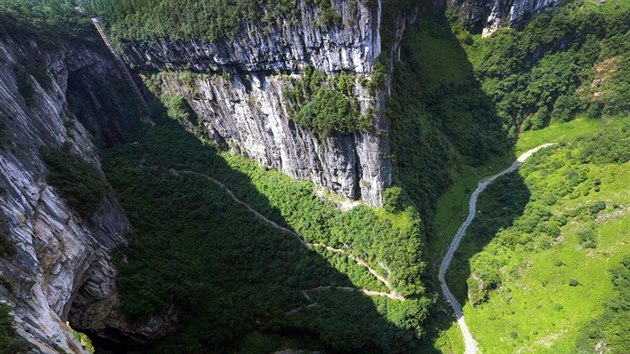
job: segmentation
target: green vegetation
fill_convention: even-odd
[[[630,330],[627,325],[630,321],[630,255],[626,255],[620,264],[611,270],[612,279],[615,295],[604,304],[604,312],[596,319],[588,323],[584,326],[576,343],[578,353],[588,353],[596,350],[595,348],[603,346],[609,353],[624,353],[630,346]]]
[[[310,131],[319,139],[325,139],[330,136],[371,128],[371,114],[361,114],[358,100],[353,92],[357,78],[353,75],[344,72],[328,75],[311,67],[307,67],[301,74],[299,78],[280,76],[281,80],[288,80],[287,84],[284,90],[284,95],[291,120]],[[170,94],[162,91],[162,80],[170,81],[175,80],[182,89],[184,95],[194,96],[197,92],[196,82],[201,76],[205,79],[218,80],[224,79],[230,75],[226,72],[220,74],[203,74],[185,71],[165,72],[142,76],[147,87],[162,103],[167,109],[167,113],[170,118],[183,122],[189,122],[200,130],[198,122],[187,105],[183,96]]]
[[[280,23],[283,18],[293,23],[299,22],[301,13],[294,0],[264,0],[260,1],[238,0],[229,1],[209,0],[191,2],[184,0],[85,0],[87,11],[99,13],[108,20],[111,33],[119,39],[131,39],[147,41],[155,41],[162,38],[175,40],[188,39],[202,39],[208,41],[213,41],[226,38],[233,39],[243,30],[246,23],[262,24],[266,31]],[[328,26],[341,20],[329,1],[323,0],[307,0],[306,3],[317,8],[319,25]]]
[[[579,111],[587,111],[594,117],[604,114],[611,115],[630,111],[630,89],[630,9],[619,1],[612,1],[604,6],[594,7],[589,2],[573,1],[551,13],[538,16],[522,29],[500,29],[489,38],[472,37],[456,21],[454,15],[450,18],[454,29],[473,64],[485,91],[495,102],[498,114],[506,129],[510,129],[513,139],[520,130],[539,129],[554,121],[570,121]]]
[[[50,89],[52,84],[51,79],[47,73],[47,69],[43,61],[22,57],[20,60],[20,64],[14,66],[13,70],[16,77],[18,91],[24,100],[27,106],[31,106],[34,100],[35,88],[32,81],[31,76],[45,89]]]
[[[296,183],[288,177],[277,172],[265,172],[257,167],[253,162],[245,159],[226,155],[230,167],[249,176],[257,190],[267,198],[271,206],[279,210],[286,223],[305,239],[311,242],[322,242],[330,246],[341,248],[350,247],[354,254],[374,265],[376,270],[380,261],[390,269],[390,281],[399,293],[405,296],[420,296],[425,293],[420,277],[425,265],[421,255],[420,224],[419,217],[413,208],[408,208],[401,212],[383,215],[365,206],[359,206],[348,212],[341,213],[328,203],[324,202],[313,196],[312,185]]]
[[[358,101],[353,92],[356,78],[344,72],[329,76],[324,73],[309,67],[303,71],[299,79],[291,79],[291,86],[285,90],[285,99],[287,100],[291,119],[300,125],[306,127],[320,139],[324,139],[335,133],[346,133],[369,128],[371,117],[361,114]]]
[[[505,160],[494,158],[507,150],[507,140],[495,112],[491,99],[485,95],[466,56],[457,39],[449,29],[447,21],[440,17],[426,17],[415,25],[408,28],[403,39],[401,51],[401,62],[396,65],[392,86],[392,95],[386,109],[386,116],[389,121],[395,184],[403,190],[402,195],[418,208],[423,220],[432,220],[439,202],[445,204],[441,198],[453,181],[456,185],[456,193],[449,191],[449,205],[468,204],[457,197],[462,193],[466,193],[469,185],[476,185],[476,181],[468,182],[488,172],[487,165],[498,166]],[[423,223],[423,233],[427,239],[426,249],[427,271],[426,284],[434,299],[426,329],[428,333],[418,352],[430,352],[433,348],[432,337],[453,352],[463,352],[461,336],[457,329],[448,337],[438,337],[439,332],[451,325],[448,305],[442,302],[436,277],[442,252],[448,244],[444,238],[446,230],[436,223]],[[456,212],[437,208],[441,219],[452,229],[458,226]],[[466,183],[460,183],[462,177],[466,179]]]
[[[7,33],[19,35],[26,33],[34,35],[45,43],[55,43],[56,37],[60,35],[69,35],[80,38],[91,38],[92,33],[89,24],[89,19],[76,10],[77,4],[83,4],[83,0],[0,0],[0,33]]]
[[[73,336],[77,339],[84,349],[85,350],[90,354],[94,354],[95,350],[95,349],[89,337],[85,334],[77,331],[68,326],[69,329]]]
[[[390,122],[393,159],[395,164],[395,178],[425,218],[430,219],[439,196],[445,191],[451,180],[449,170],[464,162],[476,165],[484,163],[493,155],[505,150],[507,145],[490,101],[484,94],[475,80],[470,64],[466,61],[466,56],[444,20],[439,18],[428,18],[409,28],[402,44],[402,61],[397,65],[392,88],[392,97],[387,107],[386,115]]]
[[[453,235],[467,213],[468,199],[480,178],[491,174],[509,165],[513,157],[504,153],[503,136],[517,142],[514,151],[518,154],[545,142],[571,142],[605,128],[615,120],[606,119],[586,119],[626,111],[628,70],[624,63],[628,32],[628,8],[610,2],[601,6],[582,5],[577,2],[560,10],[537,18],[521,30],[509,29],[498,30],[490,39],[471,35],[449,16],[448,21],[458,40],[442,25],[443,19],[426,21],[407,32],[403,41],[402,62],[396,69],[392,102],[390,106],[392,148],[398,182],[423,213],[425,220],[432,219],[431,225],[426,225],[428,274],[437,274],[437,266]],[[422,350],[463,351],[459,329],[440,313],[451,309],[439,299],[431,311],[428,330],[433,342],[423,342]],[[453,265],[454,269],[463,269],[462,274],[449,274],[449,284],[462,299],[467,293],[468,266],[461,260],[480,251],[485,246],[462,244],[463,250],[455,257],[461,262]],[[478,269],[486,281],[478,292],[471,292],[472,301],[482,302],[492,298],[492,286],[502,288],[490,263]],[[514,192],[501,197],[506,205],[512,203],[515,218],[520,215],[518,209],[530,199],[529,192],[518,195],[523,183],[517,178],[501,186]],[[580,249],[598,249],[604,241],[596,225],[587,225],[583,230],[576,231],[575,236]],[[461,96],[472,96],[474,104],[462,105],[465,116],[444,108],[427,110],[450,101],[467,102]],[[487,139],[483,150],[490,153],[477,159],[476,154],[465,151],[475,145],[474,140],[488,136],[496,137]],[[509,330],[506,335],[509,342],[531,343],[531,337],[518,330]],[[570,274],[558,283],[567,288],[571,278],[581,284],[571,289],[585,289],[584,280]],[[591,181],[591,193],[603,193],[603,174]],[[475,116],[482,112],[491,123],[475,126]],[[429,278],[427,284],[430,290],[439,291],[436,279]],[[612,138],[606,148],[615,151],[621,148]],[[493,229],[487,229],[485,241],[492,239]],[[569,339],[566,351],[573,352],[573,341]],[[469,83],[468,89],[455,90],[465,82]],[[587,15],[591,12],[596,12],[592,24]],[[587,208],[600,209],[601,204],[594,203]],[[533,134],[519,132],[544,128]],[[494,313],[494,317],[502,318],[505,314]],[[473,289],[479,284],[470,280]],[[561,123],[578,116],[573,122]],[[450,124],[461,129],[448,129]],[[554,199],[547,195],[547,203]],[[490,330],[490,335],[500,336]],[[551,234],[558,231],[549,228]]]
[[[166,95],[161,96],[161,100],[166,108],[168,117],[176,120],[182,122],[186,121],[190,118],[190,114],[187,110],[185,101],[183,97],[179,95],[174,95],[172,96]]]
[[[103,167],[133,226],[132,243],[126,253],[128,261],[120,265],[118,283],[123,293],[123,310],[130,319],[139,319],[167,309],[174,303],[182,313],[184,325],[177,333],[156,343],[149,350],[156,352],[170,352],[175,349],[187,351],[205,351],[212,348],[226,348],[241,352],[253,347],[280,350],[289,345],[302,349],[327,349],[337,351],[369,351],[408,352],[422,332],[421,324],[426,315],[427,302],[421,280],[424,263],[422,259],[419,216],[410,208],[392,213],[360,206],[347,213],[340,213],[333,204],[316,198],[311,183],[297,182],[278,172],[264,171],[247,159],[217,152],[186,132],[174,120],[164,119],[166,112],[155,118],[159,125],[128,138],[141,144],[123,144],[105,150]],[[186,174],[185,170],[206,174],[223,182],[241,199],[272,220],[294,230],[305,240],[346,250],[383,274],[389,269],[389,280],[399,293],[409,297],[404,301],[364,296],[357,293],[329,290],[308,293],[320,305],[289,315],[285,312],[309,304],[301,291],[327,285],[350,286],[388,292],[387,288],[364,269],[342,254],[329,252],[320,247],[306,248],[293,237],[276,230],[258,220],[245,208],[237,204],[221,189],[201,175]]]
[[[516,156],[532,148],[551,141],[558,143],[563,142],[569,142],[581,137],[589,135],[608,124],[609,120],[605,119],[589,119],[579,114],[578,117],[572,121],[566,123],[560,122],[549,126],[542,130],[534,132],[535,134],[526,133],[520,135],[517,143],[514,148]]]
[[[16,248],[14,243],[10,240],[8,238],[9,231],[6,223],[4,215],[0,212],[0,257],[9,258],[15,256],[16,252]]]
[[[383,51],[382,58],[386,58],[389,57],[391,47],[395,39],[397,27],[396,26],[400,14],[408,14],[414,11],[418,5],[417,0],[383,0],[382,3],[381,22],[384,26],[381,26],[381,47]],[[377,2],[374,0],[363,0],[370,6],[374,6]]]
[[[528,347],[538,352],[573,352],[587,344],[593,347],[605,334],[610,342],[627,340],[618,324],[621,318],[612,320],[602,319],[588,334],[581,337],[581,328],[597,318],[610,318],[614,312],[598,317],[601,312],[618,303],[613,286],[620,280],[611,281],[607,270],[616,267],[630,252],[627,245],[629,225],[628,206],[623,194],[628,185],[630,140],[627,136],[630,130],[627,118],[606,119],[592,128],[589,134],[574,137],[556,147],[541,151],[525,163],[520,170],[497,181],[480,196],[477,216],[466,235],[448,276],[450,287],[460,299],[469,301],[463,309],[470,328],[485,328],[473,333],[482,348],[495,348],[499,351],[513,351]],[[543,130],[523,135],[545,135]],[[604,308],[601,302],[611,298]]]
[[[10,313],[10,307],[3,303],[0,306],[0,353],[13,354],[28,353],[28,347],[17,338],[14,328],[13,319]]]
[[[60,148],[53,148],[48,150],[43,153],[43,157],[49,167],[49,171],[47,177],[47,182],[54,187],[73,209],[85,218],[89,218],[95,211],[99,209],[107,189],[106,183],[96,170],[86,162],[74,156],[70,151],[71,145],[67,144]]]
[[[0,148],[6,146],[9,142],[10,144],[10,139],[7,133],[6,125],[4,122],[0,121]],[[0,189],[0,195],[4,193],[1,186]]]
[[[34,88],[29,75],[24,69],[24,68],[19,66],[15,66],[14,71],[16,78],[18,92],[22,97],[26,105],[30,107],[34,100],[35,89]]]

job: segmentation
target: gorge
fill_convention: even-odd
[[[438,258],[441,254],[441,199],[459,185],[461,175],[509,159],[517,140],[541,115],[540,130],[551,125],[597,106],[599,114],[623,122],[628,110],[621,78],[626,68],[627,8],[605,4],[615,11],[598,33],[595,19],[578,17],[582,5],[564,5],[559,1],[266,0],[261,2],[82,0],[0,1],[0,318],[16,329],[1,335],[0,348],[9,352],[65,353],[106,352],[273,352],[285,349],[332,352],[425,352],[427,343],[451,332],[442,323],[453,321],[439,297]],[[541,74],[539,65],[575,57],[570,76],[559,68],[564,62]],[[558,24],[557,39],[532,30],[532,24],[552,27]],[[603,80],[593,68],[608,60],[617,64]],[[97,21],[112,44],[108,49],[91,21]],[[140,92],[134,89],[116,57],[122,58]],[[525,43],[517,51],[504,43]],[[472,272],[470,276],[485,279],[486,273]],[[459,285],[452,293],[462,301]],[[457,273],[467,268],[455,261]],[[512,41],[506,36],[522,36],[521,41]],[[515,93],[512,101],[502,90]],[[615,164],[628,165],[622,156]],[[561,16],[572,16],[568,26]]]

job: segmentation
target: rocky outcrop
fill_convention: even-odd
[[[362,74],[369,74],[373,64],[381,52],[380,27],[380,17],[381,1],[375,1],[375,6],[369,7],[361,1],[338,0],[330,2],[340,17],[340,23],[329,25],[322,25],[319,6],[306,5],[304,1],[297,1],[301,14],[300,22],[293,19],[280,19],[263,29],[260,24],[245,24],[239,34],[233,39],[226,39],[211,43],[200,40],[176,41],[165,40],[155,43],[128,42],[125,46],[125,54],[131,63],[140,69],[171,70],[192,70],[202,72],[228,71],[233,72],[288,71],[295,72],[310,66],[328,73],[344,70]]]
[[[0,156],[0,235],[11,250],[0,255],[0,301],[10,304],[19,336],[29,342],[34,352],[49,353],[80,353],[85,351],[68,330],[66,322],[83,329],[97,329],[108,325],[126,329],[130,328],[112,306],[108,307],[104,316],[77,319],[76,313],[89,313],[91,308],[102,307],[102,303],[110,304],[116,296],[114,277],[116,273],[111,260],[112,250],[125,242],[128,222],[121,208],[112,196],[104,198],[100,209],[87,220],[73,210],[46,180],[47,166],[41,156],[41,150],[72,143],[72,153],[100,170],[99,154],[92,140],[95,135],[110,143],[120,138],[120,134],[129,124],[119,117],[127,117],[122,109],[125,98],[122,93],[106,92],[109,100],[103,101],[103,87],[98,83],[123,81],[107,51],[100,46],[81,41],[70,42],[59,40],[44,42],[20,33],[0,35]],[[116,119],[104,117],[98,122],[93,116],[104,107],[120,114]],[[76,108],[77,115],[71,114],[69,108]],[[70,96],[77,102],[69,105]]]
[[[389,142],[387,137],[388,125],[382,114],[386,94],[371,94],[358,83],[369,79],[376,60],[381,53],[381,1],[374,1],[371,7],[361,1],[339,0],[332,3],[341,20],[336,24],[322,27],[317,8],[300,2],[301,22],[282,20],[265,30],[249,23],[235,39],[208,43],[194,40],[151,43],[126,42],[124,53],[130,65],[141,72],[170,71],[189,71],[216,75],[196,75],[193,83],[169,79],[168,75],[163,76],[162,89],[172,95],[182,95],[198,116],[203,120],[207,135],[219,143],[226,143],[234,151],[256,160],[263,166],[277,169],[295,178],[310,180],[334,193],[350,199],[361,199],[374,207],[381,204],[383,190],[391,184],[392,177]],[[291,121],[284,101],[284,92],[290,84],[285,75],[299,77],[302,70],[309,66],[330,75],[344,71],[356,78],[354,91],[363,112],[374,118],[369,129],[318,140],[312,133]],[[415,14],[404,14],[396,25],[399,41],[406,23],[415,19]]]
[[[466,25],[475,31],[488,35],[498,28],[518,25],[535,15],[544,12],[552,10],[561,4],[562,0],[448,0],[450,7],[455,9]]]

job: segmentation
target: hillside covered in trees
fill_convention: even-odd
[[[58,148],[41,148],[47,182],[79,217],[88,221],[108,196],[116,197],[129,221],[128,243],[113,255],[121,316],[135,324],[165,313],[177,312],[177,331],[129,348],[92,334],[98,349],[161,353],[209,351],[259,353],[288,349],[339,352],[459,352],[463,349],[457,326],[440,294],[436,270],[452,237],[467,213],[468,198],[480,180],[512,162],[520,153],[543,143],[556,144],[532,157],[519,170],[496,181],[479,198],[477,215],[453,261],[447,281],[462,304],[473,336],[483,351],[592,352],[599,348],[622,354],[628,348],[630,241],[628,182],[630,158],[630,3],[623,1],[570,0],[553,11],[535,17],[518,28],[501,28],[485,38],[464,27],[451,9],[437,11],[423,2],[383,0],[382,39],[384,51],[364,89],[378,95],[391,78],[391,90],[383,108],[388,129],[376,132],[390,144],[394,184],[384,191],[382,207],[372,207],[325,192],[311,182],[296,180],[236,153],[233,145],[210,140],[207,123],[192,110],[191,102],[218,100],[192,92],[193,101],[163,92],[167,80],[230,82],[228,73],[142,72],[153,127],[136,122],[115,144],[96,141],[104,173],[71,153],[72,140]],[[233,38],[254,22],[264,31],[284,20],[300,24],[301,14],[294,0],[231,1],[57,0],[0,0],[0,35],[22,34],[51,45],[59,35],[71,42],[81,38],[100,43],[88,16],[101,14],[115,40],[147,42],[194,40],[210,42]],[[356,77],[344,71],[327,75],[310,67],[296,74],[276,73],[289,83],[281,99],[292,120],[323,142],[371,129],[371,113],[361,114],[354,86]],[[50,90],[54,70],[39,58],[22,58],[13,69],[19,93],[27,107],[37,106],[38,90]],[[410,11],[420,4],[419,20],[407,27],[390,78],[385,71],[398,13]],[[26,350],[13,328],[10,307],[2,302],[0,348],[18,352]],[[331,1],[304,0],[319,13],[321,27],[342,25]],[[16,249],[7,239],[8,224],[0,213],[0,257],[8,259]],[[82,97],[70,95],[66,109],[73,116],[81,117]],[[105,82],[94,83],[102,96],[120,88]],[[138,103],[131,93],[124,105],[136,116]],[[230,98],[258,108],[256,102],[234,96]],[[243,80],[246,92],[255,80]],[[356,0],[373,7],[375,1]],[[6,138],[0,124],[0,143]],[[8,294],[14,287],[2,283]]]

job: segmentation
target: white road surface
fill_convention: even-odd
[[[438,276],[444,298],[450,304],[453,309],[463,336],[465,343],[465,354],[474,354],[478,352],[477,345],[470,332],[465,322],[461,306],[448,287],[445,278],[445,276],[451,261],[468,227],[472,222],[476,214],[476,203],[479,195],[493,182],[500,177],[514,171],[528,158],[541,149],[551,146],[552,144],[543,144],[524,153],[520,156],[517,159],[511,166],[500,172],[487,178],[482,179],[479,183],[475,191],[473,192],[469,201],[469,212],[467,218],[461,225],[451,243],[446,254],[441,263]]]

